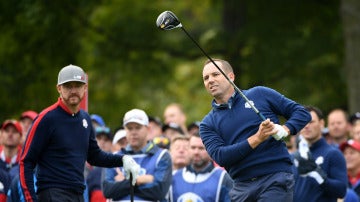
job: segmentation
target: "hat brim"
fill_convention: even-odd
[[[18,134],[19,132],[21,136],[22,134],[22,129],[20,125],[16,125],[15,123],[11,122],[6,122],[6,124],[5,122],[1,128],[4,129],[9,126],[11,125],[11,126],[15,127],[15,128],[18,132]]]
[[[125,126],[130,123],[136,123],[142,125],[146,125],[144,126],[148,125],[143,121],[135,118],[131,118],[133,119],[130,119],[125,122],[124,122],[123,126]]]
[[[69,82],[77,82],[85,84],[87,83],[86,80],[74,79],[68,79],[70,80],[66,80],[57,84],[57,85],[61,85]]]

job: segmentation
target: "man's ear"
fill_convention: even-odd
[[[60,95],[61,89],[61,85],[56,85],[57,90]]]
[[[228,76],[231,81],[234,82],[235,78],[235,74],[233,72],[229,72],[231,73],[228,73]]]

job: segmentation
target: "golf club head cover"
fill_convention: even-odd
[[[133,186],[136,184],[136,180],[138,176],[140,171],[140,167],[131,156],[127,155],[125,155],[122,157],[124,172],[125,170],[125,177],[126,179],[130,179],[130,174],[132,174],[132,182],[131,182]]]
[[[279,124],[275,124],[275,128],[277,131],[276,133],[272,135],[274,139],[275,138],[277,140],[279,140],[283,139],[283,138],[288,136],[288,132],[280,125]]]

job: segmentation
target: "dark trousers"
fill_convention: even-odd
[[[77,193],[70,190],[63,189],[57,188],[51,188],[43,190],[37,194],[38,200],[40,202],[84,202],[84,198],[83,194]]]
[[[231,201],[236,202],[267,202],[271,201],[282,202],[292,202],[293,200],[294,181],[294,177],[292,173],[279,172],[280,173],[275,173],[251,179],[251,180],[235,182],[233,188],[230,192]]]

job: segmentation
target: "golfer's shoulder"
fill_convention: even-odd
[[[273,94],[277,94],[279,93],[275,90],[271,88],[264,86],[256,86],[254,87],[253,87],[243,91],[244,93],[245,94],[249,96],[251,95],[254,96],[268,96]]]

